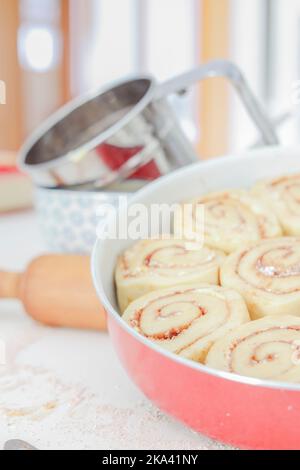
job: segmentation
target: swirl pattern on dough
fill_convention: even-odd
[[[194,205],[194,210],[190,217],[183,216],[178,211],[175,217],[175,233],[179,235],[185,230],[189,232],[200,230],[204,230],[204,244],[223,250],[225,253],[229,253],[248,243],[254,242],[264,238],[270,238],[283,235],[281,229],[276,217],[260,200],[244,190],[233,190],[207,194],[190,202]],[[203,205],[204,209],[204,224],[196,220],[196,209],[198,205]],[[182,231],[182,217],[185,225]]]
[[[253,187],[253,194],[261,198],[267,202],[276,215],[282,227],[285,234],[290,235],[300,235],[300,174],[295,174],[260,182]]]
[[[195,282],[214,284],[219,284],[219,266],[226,256],[222,252],[205,247],[195,242],[188,242],[184,240],[168,239],[160,240],[144,240],[139,242],[125,252],[119,257],[116,269],[116,281],[118,300],[121,312],[135,299],[151,291],[162,288],[170,287],[179,284],[187,284]]]
[[[205,363],[210,367],[242,375],[264,379],[277,380],[289,382],[300,382],[300,318],[289,315],[284,316],[271,316],[248,323],[237,328],[221,339],[215,342],[208,354]]]
[[[209,348],[215,340],[242,323],[249,321],[249,315],[245,303],[239,294],[234,291],[217,286],[205,285],[180,286],[152,292],[131,303],[122,316],[126,322],[142,335],[166,349],[182,356],[198,361],[203,362]]]
[[[254,319],[268,315],[285,314],[300,315],[300,238],[292,237],[283,237],[277,239],[267,240],[263,240],[252,246],[229,255],[222,265],[220,273],[221,285],[237,290],[245,298],[251,317]]]

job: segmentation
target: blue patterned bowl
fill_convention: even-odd
[[[93,247],[97,236],[96,230],[106,219],[104,207],[108,204],[117,207],[120,202],[129,197],[134,192],[146,183],[145,182],[135,181],[128,181],[109,190],[95,191],[72,189],[58,189],[37,187],[35,191],[35,205],[41,230],[48,246],[51,251],[90,254]]]

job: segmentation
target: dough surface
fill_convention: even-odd
[[[228,334],[222,339],[216,341],[208,353],[205,363],[210,367],[242,375],[263,379],[277,380],[289,382],[300,382],[300,317],[288,316],[280,316],[266,317],[243,325],[237,328]]]
[[[221,285],[234,289],[240,293],[244,298],[247,304],[252,319],[256,319],[268,315],[278,315],[289,314],[300,316],[300,237],[282,237],[277,239],[263,240],[252,246],[229,255],[222,265],[220,272]]]
[[[221,250],[228,253],[238,249],[246,244],[257,241],[263,238],[268,238],[277,237],[282,235],[282,231],[276,217],[269,208],[262,203],[260,199],[254,196],[249,192],[245,190],[232,190],[220,192],[209,193],[190,202],[194,209],[190,212],[190,216],[182,215],[179,210],[175,216],[175,234],[179,235],[183,232],[182,225],[187,232],[204,230],[204,244]],[[199,205],[204,206],[204,220],[196,220],[196,210]]]
[[[163,240],[142,240],[126,251],[119,258],[117,264],[115,276],[116,282],[118,301],[121,312],[134,300],[143,295],[154,290],[173,286],[179,284],[189,284],[194,282],[214,284],[219,284],[219,267],[225,256],[223,252],[202,246],[195,242],[188,242],[183,240],[169,239]]]
[[[253,194],[263,199],[270,207],[276,215],[280,223],[285,234],[290,235],[300,235],[300,174],[294,174],[260,182],[255,185],[253,189]]]
[[[167,350],[190,359],[203,362],[212,343],[237,326],[250,320],[246,306],[241,296],[233,290],[217,286],[192,284],[188,286],[180,286],[152,292],[130,304],[123,315],[123,319],[133,328],[141,334]]]

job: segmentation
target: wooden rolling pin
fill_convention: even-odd
[[[88,256],[51,254],[38,257],[31,262],[24,273],[16,273],[0,271],[0,298],[18,298],[23,304],[25,309],[30,316],[41,323],[52,326],[67,327],[102,330],[106,328],[105,312],[99,302],[93,286],[90,271],[90,260]]]

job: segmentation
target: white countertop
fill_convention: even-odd
[[[48,328],[37,324],[27,316],[18,301],[0,301],[0,339],[6,343],[6,365],[0,365],[0,450],[7,439],[23,439],[41,449],[183,449],[222,449],[226,447],[194,432],[157,410],[135,387],[124,372],[114,352],[107,333],[102,333]],[[19,214],[0,216],[0,269],[23,270],[29,260],[45,250],[33,212]]]

